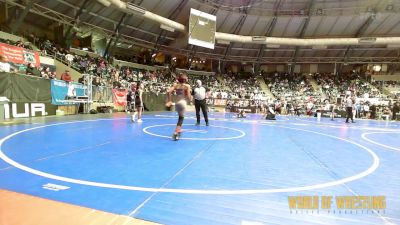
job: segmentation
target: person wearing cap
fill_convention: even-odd
[[[207,112],[206,95],[206,90],[202,85],[202,83],[199,79],[198,81],[197,79],[196,84],[197,87],[193,89],[193,93],[195,101],[195,105],[196,115],[197,121],[195,125],[200,125],[200,108],[202,110],[205,122],[206,122],[206,126],[209,126],[208,116]]]

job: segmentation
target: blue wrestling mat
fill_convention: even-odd
[[[108,118],[52,123],[20,125],[0,127],[0,188],[63,202],[170,225],[205,225],[218,224],[263,225],[358,224],[363,225],[400,224],[400,122],[359,120],[354,124],[345,124],[343,118],[332,121],[324,117],[318,122],[316,118],[300,117],[277,117],[276,121],[263,120],[260,115],[249,115],[244,119],[236,119],[233,114],[214,113],[210,115],[210,126],[195,126],[194,114],[187,115],[184,122],[182,139],[178,141],[170,140],[177,120],[176,113],[162,113],[143,116],[143,123],[131,123],[129,116],[121,114]],[[335,200],[336,196],[385,196],[385,207],[378,209],[338,209]],[[317,196],[319,200],[324,196],[333,196],[332,208],[322,210],[321,205],[313,209],[290,208],[289,199],[293,196]]]

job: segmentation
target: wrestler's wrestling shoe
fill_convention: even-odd
[[[180,139],[181,133],[179,132],[175,132],[172,137],[173,140],[176,141]]]

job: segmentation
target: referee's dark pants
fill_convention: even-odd
[[[346,112],[347,114],[346,123],[350,122],[349,121],[349,117],[353,123],[354,122],[353,119],[353,108],[351,107],[346,107]]]
[[[208,117],[207,110],[206,99],[200,100],[195,99],[195,107],[196,113],[197,123],[200,123],[200,107],[201,109],[202,110],[205,122],[208,123]]]

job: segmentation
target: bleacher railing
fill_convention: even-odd
[[[92,98],[93,102],[102,103],[113,103],[113,96],[112,89],[111,87],[103,86],[92,86]]]

